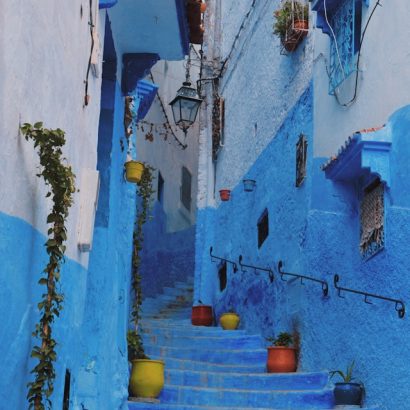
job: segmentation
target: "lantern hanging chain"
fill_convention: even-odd
[[[158,92],[156,95],[158,99],[166,121],[166,125],[169,130],[170,130],[172,135],[183,151],[187,148],[187,144],[183,144],[177,137],[174,131],[171,126],[164,104]],[[155,81],[152,73],[151,70],[149,74],[152,82],[155,83]]]

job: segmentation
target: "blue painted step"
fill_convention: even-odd
[[[163,358],[169,357],[176,358],[200,361],[204,361],[212,363],[231,364],[262,364],[266,363],[267,357],[267,349],[240,349],[234,350],[230,349],[222,350],[216,350],[211,347],[207,349],[186,348],[180,349],[182,348],[165,347],[147,344],[144,346],[145,352],[148,356],[152,355],[159,356]]]
[[[245,373],[264,373],[266,370],[266,364],[258,364],[238,365],[222,364],[210,363],[206,361],[199,361],[179,359],[167,357],[165,360],[166,361],[165,365],[167,369],[191,370],[202,371],[222,372],[224,373],[228,372]],[[156,360],[162,360],[160,356],[153,355],[149,355],[150,358]]]
[[[228,405],[233,408],[242,407],[272,407],[278,409],[328,409],[333,407],[333,390],[329,389],[313,390],[289,390],[269,391],[228,389],[223,386],[216,388],[202,388],[171,385],[166,385],[160,395],[160,401],[168,403],[177,403],[194,405],[198,404],[212,406]]]
[[[329,376],[327,372],[305,373],[272,374],[266,373],[239,373],[229,372],[231,373],[178,370],[165,368],[165,383],[174,385],[217,388],[221,386],[239,390],[244,389],[270,391],[275,390],[315,390],[324,389],[328,382]]]
[[[264,343],[262,338],[258,335],[245,335],[241,334],[237,335],[235,334],[223,337],[224,336],[195,336],[191,335],[182,337],[176,335],[172,333],[170,334],[156,333],[158,334],[144,334],[143,339],[145,344],[153,344],[162,346],[177,347],[183,348],[187,346],[194,346],[197,348],[206,348],[211,346],[215,349],[238,349],[242,348],[255,349],[260,349],[264,348]]]

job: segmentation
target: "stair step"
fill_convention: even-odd
[[[219,350],[211,348],[207,349],[185,348],[160,346],[149,344],[144,344],[145,352],[148,356],[152,355],[159,356],[162,358],[175,358],[199,361],[206,361],[212,363],[235,364],[265,364],[267,359],[267,349],[241,349],[233,350],[229,349]]]
[[[222,328],[218,327],[195,326],[191,325],[190,321],[185,320],[181,320],[182,324],[177,326],[170,324],[161,320],[150,320],[148,321],[143,318],[141,322],[142,327],[145,333],[170,336],[178,338],[193,337],[221,337],[223,338],[228,337],[251,336],[244,330],[223,330]]]
[[[128,401],[128,409],[131,410],[137,409],[140,410],[233,410],[232,407],[211,406],[193,405],[173,404],[155,403],[155,404],[140,402],[134,402]],[[255,407],[235,407],[235,410],[278,410],[278,409]]]
[[[326,372],[296,373],[284,373],[280,374],[276,373],[229,373],[179,370],[171,369],[165,369],[165,384],[211,388],[218,388],[222,386],[232,389],[259,390],[312,390],[325,389],[330,375]]]
[[[160,401],[166,403],[177,403],[195,405],[203,404],[212,405],[228,405],[233,408],[244,407],[273,407],[279,409],[327,409],[333,407],[333,390],[329,389],[317,390],[288,390],[270,391],[244,390],[220,388],[209,388],[189,387],[173,385],[165,385],[163,390],[160,395]]]
[[[145,343],[154,344],[163,346],[176,347],[182,348],[188,346],[194,346],[197,348],[204,348],[211,346],[215,349],[237,349],[241,348],[256,349],[264,349],[264,344],[263,339],[258,335],[247,335],[239,334],[241,335],[231,334],[223,337],[203,336],[198,336],[192,335],[181,337],[172,333],[165,334],[161,333],[153,334],[149,334],[145,333],[143,337]]]
[[[168,287],[164,287],[162,291],[163,293],[163,295],[174,296],[178,296],[180,295],[185,296],[189,296],[193,294],[193,289],[188,288],[182,288]]]
[[[187,370],[204,371],[217,372],[228,373],[232,372],[237,373],[266,373],[266,364],[235,364],[237,365],[228,364],[212,363],[204,361],[181,359],[166,357],[165,360],[165,368],[168,369]],[[164,360],[159,356],[150,354],[149,357],[155,360]]]

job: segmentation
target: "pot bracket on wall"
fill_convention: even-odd
[[[327,178],[336,181],[347,182],[357,180],[368,181],[377,177],[390,188],[390,155],[392,140],[391,131],[389,126],[385,126],[381,128],[373,128],[355,132],[346,142],[336,155],[331,157],[321,168],[325,173]]]

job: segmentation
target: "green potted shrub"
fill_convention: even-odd
[[[308,4],[302,3],[296,0],[287,0],[282,4],[281,8],[274,12],[274,17],[276,20],[273,27],[273,33],[279,36],[282,43],[285,49],[290,52],[294,52],[299,44],[307,34],[309,26],[309,8]]]
[[[273,346],[268,347],[267,370],[270,373],[280,373],[295,372],[297,365],[296,347],[294,345],[294,339],[292,335],[285,332],[281,332],[276,338],[272,337],[266,339],[272,343],[273,343]]]
[[[335,404],[339,405],[361,405],[363,397],[364,389],[363,384],[359,382],[352,382],[356,379],[353,376],[353,370],[355,362],[353,360],[350,365],[347,367],[346,372],[339,370],[334,370],[330,372],[331,379],[334,375],[339,375],[342,380],[342,382],[335,383],[334,394],[335,400]]]

